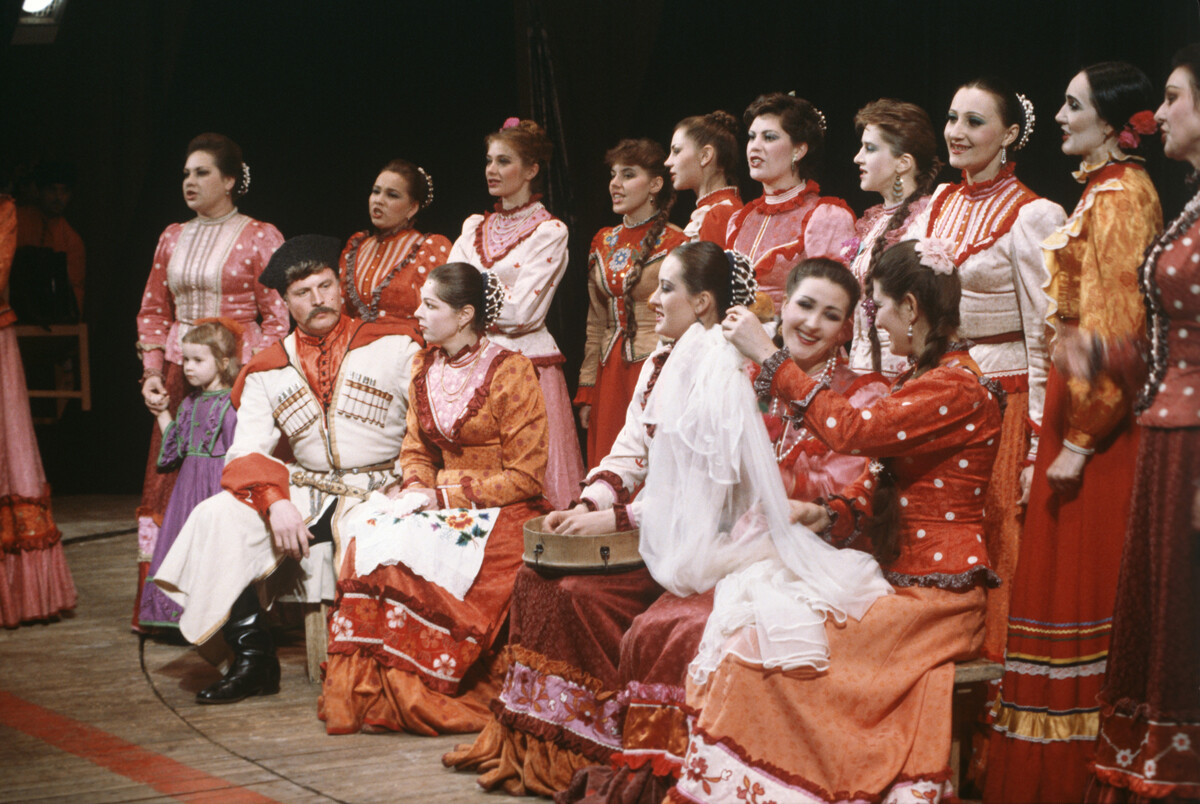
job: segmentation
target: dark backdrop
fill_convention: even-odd
[[[87,318],[92,334],[93,411],[70,410],[61,422],[38,429],[49,478],[59,492],[130,492],[138,489],[151,424],[138,395],[134,317],[158,234],[168,223],[189,217],[178,187],[184,146],[199,131],[218,130],[240,142],[253,172],[253,188],[240,208],[292,235],[316,230],[344,237],[366,224],[365,196],[379,166],[398,155],[423,165],[436,181],[436,200],[418,226],[454,239],[465,216],[490,205],[481,176],[484,135],[511,115],[537,113],[559,143],[550,206],[572,226],[571,266],[549,321],[569,359],[568,378],[572,383],[582,345],[587,244],[597,227],[612,224],[602,153],[623,136],[650,136],[666,144],[676,120],[722,107],[738,115],[760,91],[794,90],[820,107],[830,120],[822,191],[844,197],[858,212],[879,199],[858,191],[852,116],[863,103],[884,95],[917,102],[939,122],[957,84],[984,72],[1001,75],[1036,103],[1038,131],[1018,160],[1025,183],[1070,209],[1079,195],[1052,121],[1069,78],[1084,64],[1119,58],[1138,64],[1161,86],[1173,50],[1200,37],[1196,0],[1015,0],[999,6],[941,0],[709,3],[691,0],[408,2],[70,1],[53,45],[10,46],[19,0],[0,0],[0,183],[17,165],[44,157],[75,160],[82,177],[68,217],[88,245]],[[1185,201],[1180,165],[1152,163],[1168,215]],[[695,198],[686,193],[673,216],[684,223]]]

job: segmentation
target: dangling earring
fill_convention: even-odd
[[[1001,168],[1005,166],[1007,162],[1007,150],[1006,146],[1002,146],[1000,164]]]
[[[906,334],[908,339],[911,340],[913,337],[913,324],[911,321],[908,325]]]
[[[892,200],[897,203],[903,200],[904,196],[904,188],[902,179],[898,171],[895,175],[891,190],[892,194]]]

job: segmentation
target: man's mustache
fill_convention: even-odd
[[[312,319],[318,315],[325,313],[337,314],[339,311],[333,308],[325,306],[319,306],[312,309],[306,318],[305,323],[309,323]]]

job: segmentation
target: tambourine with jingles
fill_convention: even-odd
[[[524,526],[524,563],[539,572],[550,575],[612,573],[629,571],[645,565],[638,550],[639,533],[636,529],[595,535],[571,535],[548,532],[543,529],[545,516],[539,516],[526,522]]]

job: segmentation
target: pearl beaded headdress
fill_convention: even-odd
[[[434,185],[431,176],[426,172],[424,168],[417,166],[417,170],[422,177],[427,187],[427,196],[425,200],[421,205],[422,210],[428,207],[432,204],[434,198]]]
[[[1016,96],[1022,108],[1024,123],[1021,127],[1021,135],[1013,150],[1019,150],[1025,147],[1029,140],[1033,132],[1036,119],[1033,103],[1022,93],[1016,93]]]
[[[752,265],[746,256],[736,250],[726,250],[725,254],[730,265],[731,273],[731,305],[739,305],[748,307],[754,304],[758,286]]]
[[[499,318],[504,304],[504,288],[498,277],[490,271],[483,271],[485,303],[484,317],[485,325],[489,326]]]
[[[243,162],[242,167],[241,187],[239,189],[238,193],[239,197],[244,196],[248,193],[251,183],[251,174],[250,169],[247,163]]]

